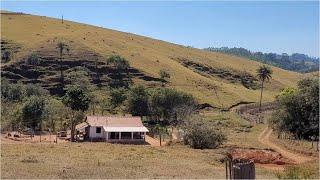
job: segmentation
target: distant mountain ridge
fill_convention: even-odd
[[[278,54],[274,53],[253,52],[247,49],[243,48],[233,47],[234,48],[224,47],[218,48],[213,47],[209,47],[204,49],[210,51],[214,52],[218,52],[236,56],[242,57],[261,62],[275,66],[287,70],[304,73],[318,71],[319,69],[319,58],[311,57],[307,55],[298,53],[293,53],[292,55],[288,55],[287,53]]]

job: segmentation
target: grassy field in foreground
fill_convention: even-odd
[[[224,166],[219,160],[224,157],[222,149],[212,150],[196,150],[183,146],[179,145],[160,147],[129,145],[122,145],[102,143],[66,143],[64,144],[2,144],[1,155],[1,174],[2,178],[224,178],[225,175]],[[262,169],[257,169],[257,176],[261,178],[273,178],[274,174]]]

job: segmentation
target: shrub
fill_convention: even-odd
[[[185,144],[190,146],[195,149],[212,149],[216,148],[222,144],[226,139],[225,135],[220,131],[212,128],[202,121],[198,121],[196,122],[192,122],[187,124],[185,128],[184,142]]]
[[[37,54],[33,53],[32,53],[28,58],[26,62],[27,62],[27,64],[34,66],[38,66],[40,64],[41,60],[39,56]]]
[[[129,62],[124,58],[120,56],[116,55],[114,56],[112,56],[107,59],[107,63],[109,64],[113,64],[114,67],[118,70],[124,70],[129,68],[130,66]]]
[[[166,78],[170,78],[170,74],[165,70],[163,69],[159,71],[160,78],[161,78],[164,82]]]
[[[1,62],[5,63],[10,61],[11,59],[12,61],[13,56],[13,52],[9,50],[5,50],[1,52]]]

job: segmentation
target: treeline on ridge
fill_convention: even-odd
[[[253,52],[247,49],[234,47],[233,48],[225,47],[218,48],[213,47],[209,47],[204,49],[210,51],[214,52],[218,52],[236,56],[242,57],[261,62],[275,66],[283,69],[288,70],[305,73],[309,72],[318,71],[319,69],[319,58],[310,57],[310,56],[304,54],[296,53],[291,54],[293,55],[289,55],[285,53],[280,54],[272,53]]]

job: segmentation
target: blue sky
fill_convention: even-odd
[[[160,2],[148,2],[144,1],[136,2],[74,1],[65,2],[59,1],[46,2],[36,1],[31,2],[21,1],[1,1],[1,9],[16,11],[59,18],[63,14],[66,19],[142,35],[151,37],[179,44],[193,46],[198,48],[227,46],[232,47],[243,47],[254,51],[271,52],[281,53],[285,52],[290,54],[296,52],[319,57],[319,2],[315,1],[288,2],[290,1],[278,2],[273,1],[265,2],[248,1],[244,2],[189,2],[170,2],[166,1]]]

